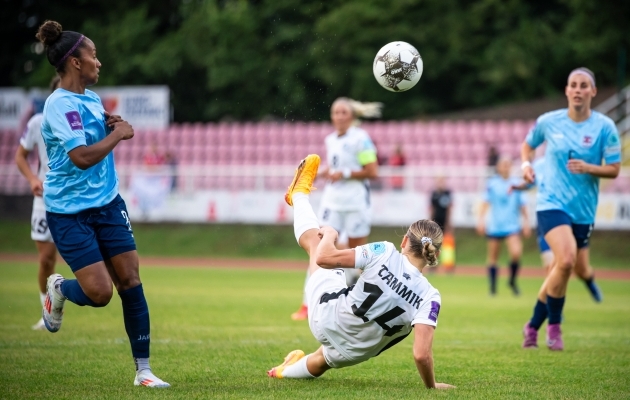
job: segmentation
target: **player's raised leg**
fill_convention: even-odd
[[[302,160],[296,170],[293,180],[289,186],[285,195],[285,201],[294,208],[294,232],[296,239],[300,245],[308,254],[317,247],[319,240],[317,233],[319,226],[318,220],[313,210],[309,200],[309,195],[319,167],[320,159],[318,155],[312,154]],[[305,320],[308,316],[308,310],[306,304],[306,298],[304,297],[302,307],[290,317],[295,320]],[[317,267],[313,262],[309,262],[306,279],[308,282],[308,278]]]

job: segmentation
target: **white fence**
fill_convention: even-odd
[[[136,221],[165,222],[287,224],[292,223],[292,208],[283,203],[284,190],[291,181],[294,171],[292,166],[221,166],[201,167],[189,166],[169,167],[119,166],[118,171],[121,195],[126,199],[132,219]],[[477,220],[477,212],[481,203],[486,180],[492,171],[486,167],[467,167],[455,166],[433,167],[408,167],[383,167],[379,169],[379,179],[373,187],[371,198],[374,225],[393,226],[403,226],[429,215],[429,198],[437,177],[444,177],[454,196],[453,223],[459,227],[473,227]],[[616,181],[602,180],[596,224],[598,228],[630,230],[630,169],[624,168]],[[28,194],[28,186],[13,165],[1,165],[0,170],[0,184],[9,179],[19,181],[22,186],[21,194]],[[532,224],[535,225],[535,191],[529,191],[527,195]],[[315,190],[311,197],[313,205],[317,210],[322,191]],[[315,187],[323,188],[325,181],[316,181]],[[513,175],[518,176],[519,171],[516,167]]]

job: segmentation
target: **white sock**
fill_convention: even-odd
[[[299,242],[299,238],[309,229],[319,229],[320,227],[317,218],[309,201],[309,195],[298,192],[293,194],[292,198],[294,211],[294,233],[297,241]]]
[[[40,301],[43,308],[44,302],[45,304],[46,293],[40,293]]]
[[[294,364],[287,367],[283,370],[282,374],[283,378],[294,378],[298,379],[311,378],[316,378],[307,370],[307,358],[311,355],[307,355]]]
[[[149,362],[149,358],[134,358],[134,360],[136,367],[136,371],[138,372],[144,370],[150,370]]]

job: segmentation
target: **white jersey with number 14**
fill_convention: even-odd
[[[338,351],[349,360],[364,361],[377,355],[401,341],[409,334],[415,324],[422,324],[436,326],[441,303],[440,294],[405,256],[398,252],[393,244],[388,242],[380,242],[355,247],[355,267],[364,270],[355,286],[337,293],[324,294],[317,309],[317,318],[323,334]]]

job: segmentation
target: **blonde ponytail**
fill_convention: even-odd
[[[410,226],[406,235],[409,238],[411,251],[415,257],[425,259],[427,266],[434,267],[438,265],[439,250],[442,244],[443,238],[443,231],[436,222],[428,220],[419,220]]]

